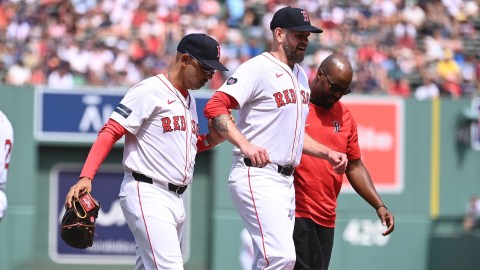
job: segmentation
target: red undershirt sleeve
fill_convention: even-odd
[[[219,115],[224,114],[230,114],[229,109],[235,109],[239,107],[238,103],[235,98],[223,92],[217,91],[215,93],[207,103],[204,110],[204,114],[207,119],[211,119]],[[211,148],[211,145],[205,146],[205,141],[207,140],[206,135],[199,135],[197,142],[197,152],[202,152]]]
[[[109,119],[107,123],[101,129],[96,140],[92,146],[83,167],[80,177],[87,177],[93,180],[94,177],[103,162],[109,153],[115,143],[127,133],[126,129],[116,121]]]
[[[205,141],[207,141],[206,134],[202,134],[204,135],[199,135],[197,138],[197,153],[205,151],[213,147],[209,145],[207,146],[205,145]]]
[[[215,93],[207,103],[204,110],[204,114],[207,119],[212,119],[217,116],[223,114],[230,114],[229,109],[238,109],[239,105],[235,98],[223,92],[217,91]]]

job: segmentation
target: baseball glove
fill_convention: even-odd
[[[74,248],[84,249],[93,245],[93,240],[95,228],[95,223],[99,213],[100,205],[88,192],[79,196],[79,200],[73,202],[73,207],[66,209],[66,210],[62,219],[61,237],[65,243]]]

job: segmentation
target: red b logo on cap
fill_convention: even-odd
[[[220,46],[217,46],[217,58],[220,58]]]
[[[309,22],[309,17],[306,11],[302,10],[301,13],[303,14],[304,20],[305,22]]]

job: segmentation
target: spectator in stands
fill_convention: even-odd
[[[6,83],[7,71],[5,67],[5,65],[1,60],[0,62],[0,84],[4,84]]]
[[[438,76],[441,81],[442,86],[445,91],[449,95],[454,98],[459,98],[462,94],[461,83],[460,85],[461,79],[460,67],[453,58],[453,52],[450,50],[446,50],[442,59],[437,63],[436,67],[436,71]]]
[[[246,1],[238,0],[227,0],[225,1],[228,13],[229,18],[228,19],[228,25],[233,28],[238,28],[242,19],[244,15],[245,9],[244,2]]]
[[[62,61],[54,71],[52,71],[48,77],[47,83],[49,87],[57,89],[70,89],[74,87],[74,77],[70,70],[70,66],[68,62],[66,62]]]
[[[422,79],[423,83],[415,89],[414,97],[419,100],[424,100],[436,98],[440,96],[440,91],[437,85],[434,81],[431,75],[423,75]]]
[[[477,87],[476,82],[477,82],[476,71],[476,60],[474,56],[470,54],[466,56],[464,60],[461,64],[462,86],[463,92],[463,96],[471,98],[471,97],[476,96],[475,95],[477,91]]]
[[[388,94],[394,96],[398,96],[402,97],[407,98],[410,96],[410,88],[408,80],[405,78],[400,78],[392,81],[388,89]]]
[[[160,73],[171,61],[176,52],[176,46],[183,35],[193,32],[205,32],[216,38],[225,50],[223,61],[231,70],[270,46],[269,23],[276,9],[291,3],[285,0],[266,1],[250,0],[180,0],[146,1],[139,0],[121,1],[114,0],[56,1],[2,1],[0,8],[0,64],[3,68],[3,82],[10,85],[46,84],[48,75],[56,66],[51,64],[59,59],[69,63],[76,85],[90,85],[113,86],[122,83],[132,84],[141,78]],[[320,63],[325,57],[317,57],[337,52],[348,56],[359,79],[352,84],[365,87],[354,92],[367,94],[388,93],[389,83],[387,75],[390,71],[383,61],[391,55],[399,65],[405,78],[410,80],[411,87],[416,87],[420,82],[419,73],[424,70],[436,67],[438,61],[442,60],[446,49],[453,50],[458,55],[480,55],[480,48],[474,44],[479,37],[478,1],[405,1],[387,0],[365,1],[331,1],[303,0],[298,2],[298,6],[310,12],[312,21],[326,29],[321,38],[311,40],[306,56],[314,56],[314,63]],[[434,74],[432,79],[441,83],[441,90],[448,89],[448,95],[456,97],[471,97],[479,94],[479,75],[472,80],[464,77],[471,74],[470,69],[463,69],[462,63],[458,63],[462,71],[456,84],[448,82],[443,85],[444,75]],[[206,87],[214,89],[229,76],[218,72]],[[7,78],[10,69],[20,70],[20,78]],[[476,72],[480,73],[477,59],[472,62]],[[126,80],[118,80],[123,73],[127,74]]]
[[[402,15],[404,20],[417,28],[423,27],[422,26],[426,18],[426,16],[425,12],[422,8],[411,1],[409,1],[403,10]]]
[[[31,70],[24,66],[23,61],[24,60],[17,60],[16,63],[8,68],[6,79],[7,84],[15,85],[16,86],[20,86],[28,84],[31,78]]]
[[[478,195],[472,195],[470,200],[467,205],[466,210],[465,216],[463,222],[463,224],[465,231],[469,232],[476,228],[478,228],[480,216],[480,199],[476,196]]]
[[[382,93],[381,92],[380,86],[378,81],[374,76],[370,69],[363,67],[361,67],[357,73],[357,80],[355,84],[355,88],[354,88],[356,93],[358,92],[364,94]]]

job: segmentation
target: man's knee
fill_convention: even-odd
[[[293,269],[295,265],[296,257],[294,253],[289,253],[291,254],[279,254],[278,256],[270,257],[269,258],[269,266],[267,269],[289,270]]]

